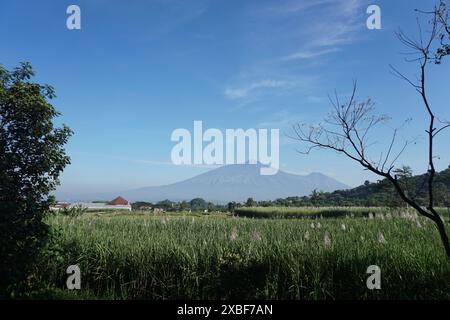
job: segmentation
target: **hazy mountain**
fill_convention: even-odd
[[[188,200],[199,197],[209,201],[224,203],[230,201],[245,201],[249,196],[257,200],[271,200],[282,197],[308,195],[315,189],[329,192],[340,189],[347,189],[349,187],[331,178],[319,173],[313,173],[305,176],[295,175],[280,171],[276,175],[266,176],[260,175],[260,169],[261,165],[255,165],[244,164],[240,165],[229,165],[218,168],[186,180],[168,185],[149,187],[126,191],[117,193],[131,201],[136,201],[140,200],[153,202],[168,199],[173,201]],[[110,199],[118,194],[112,194],[104,197]]]

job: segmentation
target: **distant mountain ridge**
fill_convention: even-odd
[[[341,189],[348,189],[348,186],[334,179],[319,173],[314,173],[304,176],[292,174],[281,171],[274,175],[260,175],[261,164],[239,164],[224,166],[207,172],[186,180],[168,185],[147,187],[120,192],[118,193],[130,201],[147,201],[154,202],[167,199],[173,201],[189,200],[199,197],[211,202],[224,203],[231,201],[244,201],[251,196],[256,200],[271,200],[291,196],[302,196],[309,195],[314,189],[326,192],[330,192]],[[109,199],[119,194],[108,194],[101,197]]]

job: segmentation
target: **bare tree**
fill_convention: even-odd
[[[450,55],[450,23],[449,10],[446,4],[446,0],[440,0],[439,8],[435,8],[434,12],[429,12],[427,14],[436,15],[437,21],[441,27],[438,37],[440,42],[440,47],[437,48],[435,55],[435,63],[440,64],[443,57]]]
[[[293,128],[295,133],[293,138],[307,144],[306,150],[300,150],[301,153],[308,154],[314,149],[326,149],[333,150],[357,162],[364,168],[390,181],[402,200],[417,211],[421,215],[433,221],[438,231],[447,256],[450,260],[450,245],[444,222],[435,208],[434,185],[436,171],[434,162],[435,158],[434,142],[436,137],[446,129],[450,127],[450,123],[438,119],[431,106],[427,94],[427,68],[429,64],[439,64],[444,56],[450,55],[449,41],[450,37],[448,18],[449,9],[444,0],[440,0],[440,4],[431,12],[419,11],[423,14],[427,14],[432,17],[428,22],[429,29],[425,36],[418,19],[419,35],[418,41],[409,37],[400,30],[397,34],[399,40],[411,50],[407,61],[417,63],[419,70],[418,80],[412,80],[391,66],[393,73],[411,85],[420,96],[429,119],[429,125],[426,131],[428,146],[427,159],[428,163],[427,182],[428,203],[424,208],[407,191],[395,171],[395,164],[410,142],[406,141],[399,145],[398,141],[398,129],[394,130],[386,151],[374,160],[368,155],[368,150],[373,144],[369,139],[370,134],[381,124],[390,119],[386,115],[375,115],[374,104],[370,99],[359,102],[355,98],[357,86],[355,81],[350,99],[346,103],[342,103],[336,93],[330,99],[333,109],[329,116],[322,123],[315,125],[295,124]]]

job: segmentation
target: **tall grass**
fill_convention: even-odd
[[[414,214],[415,210],[411,208],[407,210],[403,208],[373,207],[242,207],[235,209],[234,214],[241,217],[264,218],[276,219],[281,218],[334,218],[351,216],[352,217],[365,217],[381,215],[389,215],[400,216],[406,212]],[[445,208],[437,208],[440,215],[450,217],[449,210]]]
[[[67,265],[79,264],[82,274],[82,290],[72,297],[90,297],[114,299],[227,299],[231,298],[264,299],[450,299],[450,265],[442,249],[437,233],[431,223],[418,218],[362,219],[338,219],[266,220],[241,218],[179,217],[125,216],[90,216],[81,217],[56,216],[48,218],[52,228],[59,231],[37,267],[32,281],[40,292],[62,291],[67,298],[65,286]],[[382,269],[382,290],[370,290],[366,288],[367,267],[376,264]],[[380,233],[386,241],[380,243]]]

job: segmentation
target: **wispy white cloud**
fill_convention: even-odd
[[[281,88],[287,88],[295,86],[295,82],[291,81],[279,80],[273,80],[267,79],[256,82],[251,83],[240,87],[226,88],[225,90],[225,94],[228,98],[233,99],[245,98],[251,93],[256,90],[260,89]]]
[[[338,51],[342,45],[349,44],[353,42],[357,36],[357,31],[363,27],[364,23],[364,19],[359,19],[365,11],[363,8],[365,0],[339,0],[329,1],[321,1],[320,9],[313,13],[320,18],[315,19],[307,24],[303,25],[303,31],[301,35],[303,41],[301,47],[298,51],[300,57],[305,56],[313,58]],[[296,57],[296,52],[290,55]]]
[[[331,53],[339,51],[339,49],[337,48],[330,48],[326,49],[314,51],[312,50],[307,51],[303,50],[293,53],[283,58],[281,59],[285,61],[296,60],[304,60],[318,57]]]
[[[223,94],[230,99],[239,100],[261,98],[261,93],[270,94],[289,93],[294,89],[305,89],[305,83],[309,84],[309,89],[312,83],[318,84],[324,73],[316,74],[311,74],[311,68],[328,63],[333,58],[333,54],[343,50],[345,45],[354,43],[358,37],[358,30],[364,30],[365,14],[364,6],[367,0],[317,0],[313,1],[299,0],[288,0],[275,4],[259,5],[253,12],[254,23],[250,25],[252,31],[248,42],[249,46],[256,46],[263,49],[267,48],[267,56],[262,49],[258,57],[241,68],[240,73],[246,75],[233,77]],[[291,79],[298,77],[299,72],[303,72],[302,78],[315,77],[314,81],[292,84]]]
[[[310,1],[312,0],[306,1],[293,0],[289,1],[279,1],[276,6],[272,5],[263,8],[258,12],[261,14],[278,14],[276,15],[288,14],[304,12],[308,10],[313,9],[320,6],[327,5],[331,3],[336,2],[336,0],[318,0]]]

